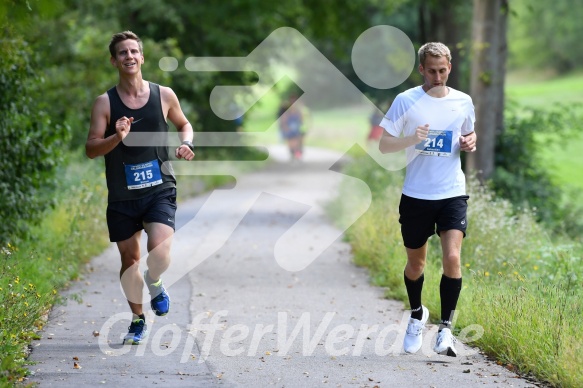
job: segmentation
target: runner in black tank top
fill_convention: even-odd
[[[117,243],[121,258],[120,280],[132,314],[132,320],[123,344],[141,344],[148,334],[143,305],[142,289],[145,280],[150,293],[150,305],[156,316],[169,313],[170,299],[160,277],[170,265],[170,247],[174,232],[174,219],[176,208],[176,181],[171,168],[162,170],[162,164],[169,165],[169,156],[166,138],[168,131],[167,118],[175,126],[182,143],[174,152],[177,159],[192,160],[194,156],[192,143],[193,129],[182,111],[179,101],[172,89],[147,82],[142,78],[141,67],[144,61],[142,43],[138,36],[130,31],[113,34],[109,47],[111,56],[110,61],[118,69],[119,79],[118,84],[97,98],[93,106],[86,148],[87,157],[105,156],[105,160],[108,195],[107,221],[111,241]],[[130,133],[145,133],[159,144],[135,147],[123,142]],[[142,228],[146,231],[148,238],[147,270],[142,277],[139,267],[141,257],[140,244]]]

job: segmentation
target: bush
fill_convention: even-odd
[[[68,139],[68,130],[60,124],[53,125],[49,117],[36,102],[42,81],[35,73],[30,50],[26,42],[17,38],[10,39],[9,28],[3,31],[9,35],[0,40],[0,50],[3,56],[0,66],[0,109],[3,113],[0,117],[0,163],[3,167],[0,171],[0,217],[3,221],[0,225],[0,243],[8,241],[11,236],[21,237],[25,235],[30,225],[39,220],[45,210],[52,202],[49,192],[55,185],[54,175],[55,167],[63,162],[62,144]]]
[[[563,141],[573,130],[572,122],[577,122],[575,112],[572,107],[556,106],[549,110],[522,107],[509,103],[505,115],[505,123],[503,131],[496,139],[495,170],[491,180],[496,194],[509,200],[517,210],[521,208],[526,209],[531,208],[535,210],[537,220],[544,223],[552,229],[557,230],[569,214],[581,213],[583,210],[574,203],[564,203],[564,196],[561,188],[552,180],[550,172],[552,167],[542,161],[540,154],[540,148]],[[572,237],[583,232],[583,225],[573,217],[569,217],[570,226],[569,230]]]

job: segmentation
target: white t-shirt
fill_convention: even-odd
[[[437,98],[430,96],[420,86],[410,89],[398,95],[380,124],[389,134],[396,137],[413,135],[417,127],[429,124],[430,133],[427,140],[415,146],[406,148],[407,163],[406,174],[402,194],[419,199],[435,200],[454,197],[466,194],[465,177],[461,167],[459,138],[463,135],[467,135],[473,132],[475,119],[474,107],[470,96],[462,92],[449,88],[449,92],[445,97]]]

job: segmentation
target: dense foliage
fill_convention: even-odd
[[[175,57],[181,64],[188,56],[246,56],[277,27],[292,26],[307,36],[334,38],[329,41],[338,45],[365,29],[371,13],[388,11],[395,4],[405,0],[391,1],[363,0],[334,8],[335,12],[329,12],[329,3],[309,0],[275,3],[253,0],[217,3],[212,6],[202,2],[143,0],[130,3],[120,3],[109,0],[98,2],[83,0],[67,0],[63,2],[46,1],[10,2],[0,4],[0,26],[3,32],[0,77],[2,114],[0,118],[2,171],[0,178],[3,225],[0,229],[0,241],[7,241],[8,235],[23,236],[26,225],[36,222],[50,202],[55,167],[63,163],[62,152],[69,150],[77,152],[85,142],[90,116],[90,108],[95,98],[117,82],[117,75],[109,62],[108,44],[112,33],[130,29],[143,37],[145,53],[144,76],[148,80],[171,86],[179,96],[184,110],[197,131],[233,131],[234,124],[216,117],[209,106],[209,95],[214,86],[222,84],[245,84],[255,81],[251,72],[193,73],[181,67],[172,72],[160,70],[158,59],[164,57]]]
[[[304,35],[362,90],[384,107],[388,99],[403,88],[419,83],[419,76],[413,70],[409,82],[389,91],[375,91],[358,81],[351,66],[349,53],[357,37],[370,26],[388,23],[402,29],[412,40],[415,47],[427,40],[443,40],[453,48],[455,69],[450,80],[452,86],[467,90],[471,3],[457,0],[446,9],[437,0],[361,0],[337,5],[330,1],[296,0],[276,3],[257,0],[242,0],[218,3],[148,0],[121,3],[110,0],[95,2],[87,0],[43,1],[7,1],[0,5],[0,15],[2,60],[0,66],[1,106],[0,129],[3,140],[1,152],[2,168],[0,184],[4,222],[0,235],[0,241],[11,231],[21,236],[26,224],[36,221],[49,203],[54,167],[62,163],[61,151],[68,149],[77,152],[84,143],[90,117],[90,108],[95,98],[117,82],[117,75],[109,62],[107,47],[112,33],[128,29],[138,33],[144,40],[145,56],[144,75],[146,79],[171,86],[179,96],[185,112],[197,131],[234,131],[233,122],[219,119],[209,107],[209,94],[216,85],[253,83],[256,79],[254,72],[189,72],[182,64],[190,56],[214,56],[245,57],[273,31],[280,27],[293,27]],[[558,45],[554,40],[564,36],[576,38],[576,9],[571,10],[567,2],[563,0],[557,2],[557,12],[547,13],[540,23],[542,29],[551,29],[553,17],[562,16],[559,30],[546,34],[528,34],[520,38],[519,33],[537,28],[542,2],[535,2],[528,8],[520,1],[513,9],[511,40],[512,59],[524,64],[519,50],[535,47],[554,48],[536,51],[562,63],[559,68],[569,68],[576,65],[576,53],[565,49],[575,46],[570,40]],[[509,127],[499,146],[501,152],[496,182],[501,192],[517,201],[555,198],[555,193],[540,174],[541,166],[525,168],[531,153],[529,141],[522,143],[524,161],[508,163],[504,152],[515,152],[512,133],[514,127]],[[158,60],[163,57],[175,57],[179,65],[175,71],[161,71]],[[335,85],[321,85],[333,95]],[[536,63],[538,56],[533,54],[530,58]],[[554,213],[553,204],[545,207]],[[519,182],[524,182],[526,187],[519,188]],[[277,46],[272,52],[277,59]],[[541,220],[549,215],[540,213]],[[238,154],[237,159],[249,159]]]
[[[513,0],[511,4],[513,19],[510,23],[509,36],[511,54],[509,63],[512,68],[529,68],[539,72],[543,69],[550,69],[560,74],[580,68],[580,64],[583,59],[583,51],[574,48],[580,47],[580,38],[583,34],[583,24],[579,22],[583,16],[583,8],[570,0],[553,0],[552,12],[547,3],[542,1],[522,0]]]
[[[557,106],[550,110],[544,110],[520,107],[510,103],[506,110],[505,125],[502,133],[497,137],[496,150],[496,169],[492,179],[494,189],[497,194],[509,200],[518,208],[531,208],[535,210],[536,218],[554,230],[565,232],[574,237],[583,233],[583,224],[580,220],[583,208],[573,203],[564,204],[561,187],[554,182],[551,177],[552,166],[545,164],[540,156],[541,148],[552,146],[571,136],[575,135],[574,128],[570,123],[577,122],[575,111],[567,106]]]
[[[24,235],[31,222],[39,220],[44,210],[51,202],[50,190],[54,187],[54,168],[63,161],[63,145],[67,142],[68,134],[66,125],[52,122],[51,112],[39,102],[39,95],[43,92],[44,80],[35,70],[36,64],[30,47],[27,42],[14,35],[9,28],[3,28],[4,38],[0,40],[0,49],[3,59],[0,63],[0,122],[0,166],[0,220],[0,242],[5,242],[11,234]]]

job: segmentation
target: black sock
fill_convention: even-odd
[[[139,315],[133,313],[132,316],[132,321],[135,321],[137,319],[141,319],[145,321],[145,315],[143,313]]]
[[[451,329],[454,311],[455,312],[462,285],[462,278],[450,278],[442,274],[440,285],[441,311],[441,321],[439,329],[447,328]]]
[[[422,309],[421,297],[424,279],[424,274],[422,274],[418,279],[414,280],[409,279],[405,274],[404,276],[404,280],[407,291],[408,296],[411,309],[411,318],[421,320],[423,312]]]

